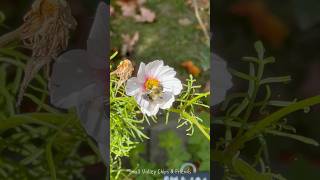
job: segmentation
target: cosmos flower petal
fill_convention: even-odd
[[[86,131],[90,136],[94,138],[97,142],[104,143],[108,140],[106,139],[109,128],[108,130],[107,126],[107,121],[105,118],[105,109],[103,101],[103,97],[99,97],[97,98],[91,100],[91,101],[81,104],[77,106],[77,110],[80,120]]]
[[[65,53],[60,56],[57,60],[53,66],[53,70],[49,86],[51,101],[53,105],[63,108],[69,108],[74,106],[85,101],[87,101],[98,95],[96,94],[103,94],[103,87],[96,84],[96,77],[95,79],[92,69],[88,65],[87,59],[90,59],[91,57],[86,51],[80,50],[73,50]]]
[[[146,115],[151,116],[156,115],[156,113],[157,113],[159,109],[159,105],[155,103],[150,102],[147,100],[143,98],[141,94],[137,95],[136,94],[135,98],[139,105],[143,114],[148,114]]]
[[[140,107],[148,107],[150,103],[150,102],[145,99],[142,97],[142,93],[138,93],[138,94],[134,96],[136,100]]]
[[[141,109],[142,113],[147,114],[149,116],[153,116],[157,114],[159,110],[160,106],[159,104],[155,103],[149,103],[148,106],[141,106]]]
[[[168,66],[162,66],[159,73],[158,72],[157,77],[160,79],[158,80],[163,80],[167,78],[171,78],[176,76],[176,73],[173,68],[172,68]]]
[[[156,77],[159,72],[161,72],[161,70],[163,66],[163,61],[161,60],[156,60],[146,65],[145,71],[148,72],[147,76]]]
[[[107,64],[106,61],[108,58],[108,35],[107,31],[108,27],[108,15],[109,7],[104,3],[100,3],[96,15],[90,34],[87,41],[87,50],[71,50],[61,55],[55,62],[49,84],[51,103],[58,107],[66,109],[75,106],[81,123],[88,134],[95,139],[98,144],[103,160],[108,163],[109,158],[107,149],[107,145],[110,141],[108,134],[107,136],[109,130],[107,120],[105,115],[105,111],[109,109],[104,107],[104,98],[105,90]]]
[[[103,59],[103,61],[93,62],[96,64],[91,64],[98,68],[106,66],[105,60],[107,60],[108,52],[108,44],[109,40],[108,31],[108,15],[109,9],[107,5],[105,3],[101,2],[98,7],[94,21],[87,41],[87,51],[91,54],[99,57]]]
[[[211,104],[214,105],[218,104],[224,100],[226,95],[226,92],[233,86],[232,79],[232,75],[228,72],[227,68],[227,64],[222,58],[215,54],[212,54],[211,67],[211,83],[210,83],[212,91],[211,100]]]
[[[140,64],[139,69],[137,75],[138,80],[142,82],[145,80],[145,70],[146,66],[143,62],[141,63]]]
[[[163,96],[162,104],[160,104],[160,108],[162,109],[166,109],[170,108],[175,100],[175,99],[174,95],[170,92],[165,92]]]
[[[162,79],[164,80],[160,83],[163,85],[164,91],[168,91],[173,93],[175,95],[181,94],[180,93],[183,87],[182,88],[182,84],[180,80],[176,78],[170,78],[168,79],[164,79],[166,80]]]
[[[226,94],[226,93],[225,89],[219,88],[215,88],[217,89],[213,90],[213,95],[211,95],[215,97],[212,98],[212,102],[210,102],[214,105],[218,104],[224,101]]]
[[[139,82],[137,77],[133,77],[131,78],[127,81],[126,90],[126,94],[130,96],[134,96],[135,95],[141,91],[142,84]]]
[[[104,162],[106,162],[106,164],[109,164],[109,158],[107,158],[107,155],[109,155],[109,149],[107,148],[107,144],[105,143],[98,143],[98,146],[100,151],[101,157]]]

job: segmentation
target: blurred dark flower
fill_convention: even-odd
[[[109,141],[107,134],[108,129],[105,109],[106,95],[105,87],[107,74],[108,44],[107,24],[108,22],[108,7],[105,3],[101,2],[98,7],[95,19],[89,36],[87,42],[87,50],[71,50],[59,56],[57,60],[53,66],[53,70],[49,86],[51,99],[51,103],[56,106],[62,108],[67,108],[76,107],[81,122],[88,134],[96,140],[98,144],[104,161],[107,161],[107,144]]]
[[[71,13],[71,9],[65,0],[35,0],[29,12],[25,16],[23,25],[19,28],[22,41],[26,48],[32,50],[32,59],[28,61],[24,70],[25,72],[24,78],[22,82],[20,87],[20,91],[18,97],[17,105],[19,105],[23,97],[26,88],[28,84],[39,70],[45,66],[48,77],[50,71],[49,69],[51,61],[57,57],[59,53],[60,53],[67,48],[70,35],[70,31],[75,28],[77,24]]]
[[[212,94],[211,97],[211,101],[212,105],[215,105],[221,103],[225,98],[227,91],[233,86],[231,74],[228,72],[226,63],[222,58],[215,54],[212,54],[211,69],[211,80],[212,82],[210,83],[211,87]]]

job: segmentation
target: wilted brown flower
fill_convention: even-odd
[[[134,70],[134,68],[130,60],[126,59],[122,61],[121,61],[119,65],[118,65],[116,70],[111,73],[111,75],[116,74],[119,79],[118,86],[119,86],[131,77],[132,73]]]
[[[58,54],[67,48],[70,35],[70,30],[75,29],[77,23],[71,14],[70,8],[65,0],[35,0],[32,6],[30,11],[25,15],[24,19],[24,23],[21,28],[21,38],[24,44],[27,48],[32,50],[32,59],[27,64],[25,68],[25,75],[21,85],[17,104],[19,104],[23,97],[25,89],[36,73],[44,66],[46,66],[47,75],[49,75],[50,69],[50,63],[52,59],[55,59]]]
[[[25,15],[24,19],[24,23],[22,26],[22,30],[21,37],[25,46],[33,50],[33,57],[55,56],[60,52],[66,48],[68,44],[70,29],[74,29],[76,25],[76,20],[72,17],[70,8],[65,0],[35,0],[30,11]]]

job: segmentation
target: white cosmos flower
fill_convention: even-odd
[[[135,99],[140,106],[142,113],[151,116],[156,115],[159,109],[166,109],[170,108],[175,100],[174,96],[180,94],[182,88],[182,84],[180,80],[175,77],[176,73],[173,68],[164,65],[162,60],[156,60],[145,65],[144,63],[141,63],[138,72],[137,77],[132,77],[127,81],[126,90],[126,94],[130,96],[134,96]]]
[[[216,105],[224,101],[225,98],[228,90],[233,86],[232,80],[232,76],[231,75],[227,69],[227,63],[222,58],[215,54],[212,54],[211,59],[211,91],[213,91],[213,95],[211,97],[211,103],[212,105]]]

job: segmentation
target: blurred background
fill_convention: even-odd
[[[17,142],[19,145],[16,149],[22,149],[26,146],[32,147],[35,143],[39,149],[34,148],[28,149],[40,154],[41,155],[42,142],[46,143],[51,135],[49,130],[44,127],[34,125],[23,125],[22,130],[20,128],[20,133],[24,136],[29,137],[30,135],[34,138],[40,132],[44,133],[38,138],[32,139],[31,142],[19,143],[19,138],[12,141],[12,137],[17,137],[19,133],[12,129],[19,129],[20,127],[10,129],[4,133],[1,131],[1,141],[0,145],[2,162],[0,166],[1,174],[8,167],[20,168],[21,175],[25,172],[36,172],[40,166],[40,172],[43,167],[47,168],[47,165],[39,165],[38,161],[34,164],[31,163],[20,167],[19,162],[23,164],[22,156],[12,153],[12,147],[15,147]],[[77,177],[77,179],[105,179],[106,175],[106,170],[105,165],[101,162],[98,163],[93,151],[86,143],[81,143],[73,147],[80,156],[80,159],[74,159],[70,156],[65,160],[62,154],[67,154],[69,150],[67,150],[70,146],[68,140],[64,139],[60,145],[68,151],[61,150],[61,147],[54,147],[54,158],[56,162],[68,164],[73,161],[84,162],[91,162],[82,169],[82,165],[78,164],[76,168],[70,164],[68,165],[69,169],[61,169],[61,167],[57,166],[57,170],[58,178],[61,177],[68,179]],[[69,0],[68,2],[71,8],[72,14],[75,18],[78,24],[70,39],[68,49],[85,49],[88,35],[95,16],[95,12],[99,2],[99,0]],[[4,19],[4,21],[0,23],[0,36],[16,29],[22,24],[24,15],[30,10],[31,6],[34,1],[16,0],[1,0],[0,3],[0,19]],[[27,98],[25,98],[21,106],[21,113],[24,115],[28,113],[41,112],[46,112],[38,108],[38,104]],[[14,67],[10,68],[7,68],[7,74],[1,74],[1,78],[13,79],[18,73]],[[31,56],[31,52],[12,43],[11,48],[13,50],[17,50],[27,56]],[[15,179],[11,173],[15,171],[12,168],[0,176],[9,174],[9,179]],[[83,130],[79,130],[79,126],[70,127],[69,133],[77,130],[80,135]],[[6,114],[3,104],[3,98],[1,95],[1,107],[0,111],[1,115]],[[40,99],[42,95],[29,89],[28,92],[33,94]],[[34,159],[27,162],[31,162],[40,159],[35,153]],[[43,102],[50,105],[48,96]],[[24,131],[25,126],[27,126],[34,130]],[[15,103],[15,94],[13,94],[12,103]],[[6,165],[5,157],[11,160]],[[1,84],[1,88],[7,88],[6,85]],[[6,66],[6,63],[1,63],[1,66]],[[50,176],[48,169],[47,171],[47,176]],[[0,120],[5,120],[3,115]],[[16,61],[22,60],[18,58],[14,60]],[[33,177],[25,176],[27,179]],[[5,142],[13,143],[8,145]],[[91,159],[85,159],[91,156]],[[5,56],[3,53],[0,57]],[[46,87],[43,91],[47,91]],[[67,177],[63,175],[66,173]]]
[[[278,76],[291,75],[292,81],[287,84],[276,84],[272,86],[272,98],[278,100],[284,100],[291,101],[295,99],[299,100],[320,94],[320,55],[319,51],[320,31],[320,1],[313,0],[216,0],[212,4],[212,25],[211,30],[213,33],[213,52],[219,55],[228,62],[228,66],[243,72],[248,72],[248,64],[240,60],[245,56],[256,56],[253,45],[255,41],[260,40],[264,43],[267,56],[274,56],[277,62],[268,67],[265,72],[267,76]],[[269,151],[270,165],[273,171],[281,174],[288,179],[292,180],[309,179],[320,179],[320,151],[319,147],[307,145],[294,140],[269,135],[266,138]],[[297,112],[287,117],[287,122],[295,127],[298,134],[320,141],[320,123],[319,119],[320,111],[320,106],[315,106],[307,113],[301,112]],[[246,91],[248,82],[233,78],[234,87],[228,93]],[[244,153],[249,155],[256,151],[256,142],[246,143],[246,149]],[[220,126],[216,126],[213,131],[216,139],[224,136],[224,129]],[[219,114],[219,109],[214,113]],[[265,97],[261,93],[260,98]]]

